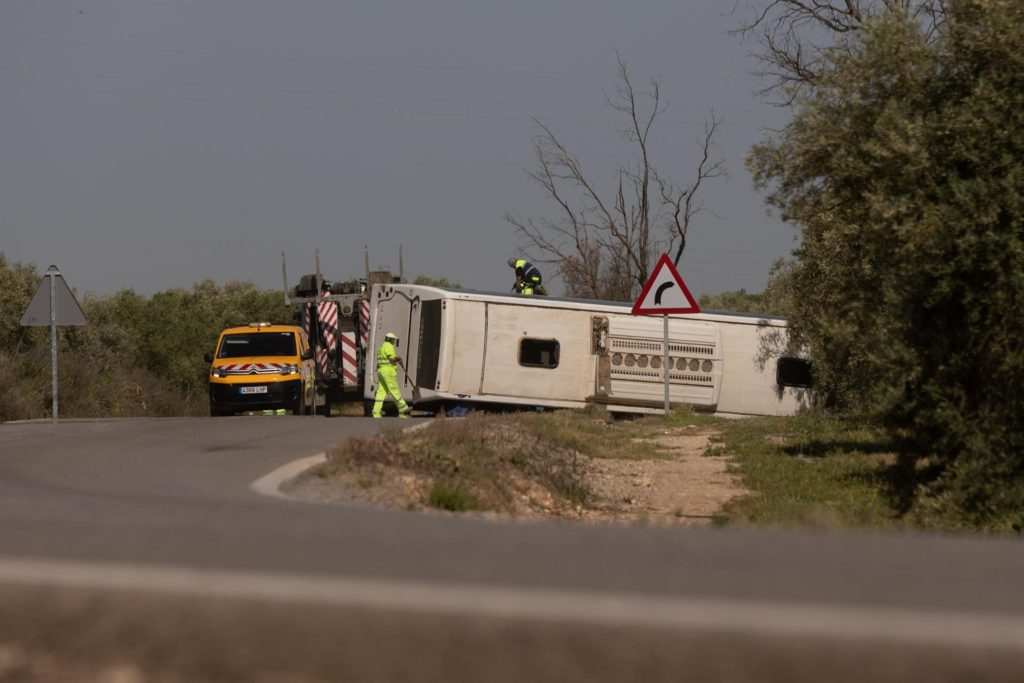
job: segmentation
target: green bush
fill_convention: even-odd
[[[478,502],[462,481],[450,479],[440,479],[435,482],[429,493],[427,502],[430,507],[451,511],[460,512],[478,509]]]
[[[226,326],[260,320],[287,322],[291,315],[279,292],[258,289],[250,283],[233,282],[220,286],[208,280],[195,284],[191,290],[170,289],[147,298],[127,288],[106,297],[86,296],[80,301],[88,322],[87,326],[58,328],[60,415],[70,417],[163,416],[204,414],[207,407],[206,393],[208,364],[202,359],[205,352],[212,351],[218,334]],[[0,252],[0,283],[6,295],[0,310],[0,420],[44,418],[51,412],[50,338],[47,328],[21,328],[19,318],[43,278],[33,265],[10,264]]]
[[[961,0],[951,2],[937,36],[930,39],[913,19],[891,15],[879,17],[829,56],[830,66],[798,104],[795,116],[782,132],[754,149],[749,162],[759,184],[770,191],[770,202],[800,227],[802,242],[787,276],[792,295],[791,331],[812,351],[819,390],[826,406],[870,414],[889,430],[900,450],[902,469],[917,485],[907,490],[978,525],[1003,524],[1007,529],[1019,521],[1024,487],[1024,318],[1019,314],[1024,290],[1024,90],[1024,5],[1008,0]]]

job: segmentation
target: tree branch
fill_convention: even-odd
[[[531,139],[536,167],[527,174],[557,206],[559,218],[555,220],[525,218],[507,211],[504,218],[528,245],[558,267],[570,295],[617,300],[632,300],[647,280],[653,258],[654,233],[667,233],[670,242],[684,243],[692,217],[704,209],[695,196],[706,180],[724,175],[724,162],[713,140],[721,121],[712,114],[705,126],[700,159],[693,182],[683,189],[653,167],[649,138],[658,118],[666,109],[658,79],[652,79],[643,94],[636,91],[626,62],[616,53],[617,75],[611,93],[604,97],[609,107],[625,116],[628,125],[617,132],[635,146],[635,160],[616,169],[614,190],[607,199],[583,170],[581,163],[544,123],[534,120],[537,131]]]

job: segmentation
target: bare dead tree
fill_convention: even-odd
[[[674,260],[676,265],[684,252],[691,221],[694,216],[707,210],[698,193],[703,182],[709,179],[725,176],[724,160],[713,140],[722,121],[715,117],[713,110],[706,122],[701,143],[701,155],[693,179],[685,188],[678,187],[669,179],[663,178],[655,172],[655,178],[659,188],[662,207],[668,211],[670,223],[668,250],[671,251],[678,237],[678,244]]]
[[[617,168],[614,190],[605,196],[584,171],[581,163],[546,125],[534,119],[538,132],[531,140],[537,169],[527,173],[558,206],[557,218],[525,218],[514,212],[506,212],[505,219],[533,250],[544,256],[539,260],[556,265],[569,295],[610,300],[632,300],[639,292],[651,272],[654,244],[663,239],[670,250],[677,247],[676,262],[685,248],[688,231],[695,216],[706,210],[697,193],[706,181],[725,175],[724,159],[714,139],[722,121],[711,112],[701,140],[701,158],[689,183],[682,186],[655,168],[651,159],[650,133],[658,117],[668,108],[662,100],[659,80],[652,78],[645,93],[636,92],[627,64],[619,56],[615,85],[605,100],[610,108],[624,116],[628,123],[617,131],[636,148],[634,160]]]
[[[871,17],[884,13],[898,14],[921,20],[931,35],[942,25],[948,0],[735,0],[733,12],[738,18],[739,26],[732,32],[754,46],[753,53],[761,66],[755,72],[765,84],[759,94],[784,105],[791,104],[801,91],[817,82],[826,63],[825,51],[844,46],[843,36],[856,31]]]

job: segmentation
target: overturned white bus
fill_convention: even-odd
[[[368,348],[375,349],[388,331],[398,334],[408,374],[399,378],[404,398],[412,400],[415,386],[418,407],[470,404],[494,404],[576,409],[596,402],[615,412],[658,412],[664,407],[664,337],[661,317],[632,317],[629,304],[553,297],[526,297],[402,284],[374,285],[371,295]],[[785,319],[738,314],[706,312],[687,316],[669,316],[670,402],[717,414],[748,415],[792,415],[808,409],[813,399],[809,361],[788,351]],[[364,401],[373,399],[377,383],[374,363],[366,362],[364,370]]]

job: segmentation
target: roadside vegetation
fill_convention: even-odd
[[[782,0],[750,3],[761,9],[749,27],[764,49],[769,73],[786,74],[775,93],[791,95],[792,117],[784,128],[768,135],[750,152],[747,163],[769,203],[799,230],[800,242],[792,260],[775,274],[774,290],[788,293],[791,341],[810,352],[820,402],[834,414],[856,415],[882,428],[897,455],[896,470],[920,498],[913,509],[931,506],[938,517],[961,518],[972,527],[1000,526],[1024,508],[1024,318],[1019,313],[1024,293],[1024,142],[1019,134],[1024,121],[1024,5],[1014,0],[916,0],[912,2],[816,3]]]
[[[312,475],[337,489],[349,491],[350,500],[402,508],[502,514],[511,516],[619,521],[623,500],[603,498],[593,485],[593,474],[603,461],[669,461],[676,455],[658,439],[671,435],[713,434],[703,457],[728,459],[729,472],[739,477],[745,494],[724,502],[712,524],[831,529],[900,529],[969,530],[1000,533],[1019,533],[1024,516],[1020,511],[979,525],[972,518],[952,514],[924,492],[914,490],[914,479],[902,475],[895,448],[882,429],[864,426],[862,421],[814,416],[728,420],[676,409],[668,419],[660,415],[616,420],[599,408],[594,410],[486,415],[477,413],[458,419],[437,419],[426,429],[408,432],[395,429],[379,437],[353,439],[338,444]],[[650,523],[678,523],[670,516],[641,518]]]
[[[589,475],[591,463],[603,459],[657,460],[671,457],[671,453],[648,438],[664,427],[681,428],[707,421],[683,410],[669,419],[614,420],[602,409],[578,411],[532,412],[494,414],[472,413],[464,418],[437,418],[428,428],[409,432],[396,429],[381,436],[351,439],[338,444],[314,475],[343,487],[356,488],[356,499],[407,508],[427,507],[453,511],[474,511],[531,516],[579,517],[585,510],[607,508],[609,501],[597,500]]]
[[[109,296],[77,295],[88,322],[84,327],[58,327],[60,414],[67,417],[105,417],[203,415],[208,411],[207,386],[208,363],[203,362],[203,352],[212,351],[217,335],[224,326],[257,320],[290,321],[292,313],[285,307],[280,292],[258,289],[250,283],[235,282],[219,285],[209,280],[194,284],[191,289],[169,289],[146,297],[127,288]],[[42,275],[33,264],[10,263],[0,251],[0,290],[4,293],[0,308],[0,421],[43,418],[50,414],[50,335],[48,327],[20,327],[20,318],[39,285]]]
[[[929,526],[929,522],[907,514],[903,493],[895,488],[892,474],[895,458],[892,447],[881,431],[846,420],[817,417],[755,418],[730,421],[724,426],[721,440],[714,447],[734,455],[735,464],[752,494],[728,505],[722,515],[732,523],[832,528],[879,528]]]
[[[317,474],[322,478],[355,477],[361,488],[368,489],[406,478],[409,508],[420,505],[453,511],[490,511],[514,514],[531,505],[530,496],[550,501],[549,509],[556,514],[586,501],[588,494],[580,456],[587,448],[571,425],[579,425],[580,419],[567,413],[486,415],[474,413],[463,419],[439,419],[427,429],[413,432],[389,431],[380,436],[351,439],[336,446]],[[595,423],[595,418],[581,418],[586,422]]]
[[[918,470],[908,472],[907,461],[900,456],[900,443],[883,427],[859,417],[802,416],[735,420],[722,423],[722,438],[716,446],[735,457],[735,465],[752,495],[727,505],[722,515],[731,523],[742,524],[880,529],[893,528],[951,531],[975,531],[1018,534],[1024,529],[1024,509],[1008,506],[983,517],[947,501],[947,493],[933,485],[928,470],[940,463],[926,457],[913,464]],[[1016,483],[992,478],[989,485],[995,490],[1012,491]]]

